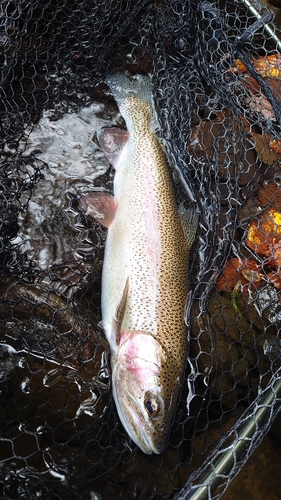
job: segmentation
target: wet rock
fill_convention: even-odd
[[[209,425],[208,430],[198,433],[193,439],[191,445],[191,452],[192,460],[186,458],[186,463],[183,462],[180,466],[180,473],[182,478],[181,483],[183,486],[192,472],[198,469],[202,464],[202,456],[205,460],[214,449],[223,432],[229,431],[245,410],[244,406],[240,406],[233,412],[223,417],[220,422],[218,420]]]
[[[260,173],[256,154],[253,147],[242,132],[242,125],[239,126],[235,118],[229,110],[226,109],[222,112],[220,112],[212,118],[203,120],[199,119],[194,122],[193,130],[188,148],[199,159],[203,161],[207,159],[214,158],[214,163],[218,162],[218,175],[221,181],[226,181],[235,178],[237,183],[242,186],[252,183],[254,179],[258,180]],[[229,197],[229,190],[227,193]]]
[[[262,376],[262,387],[266,384],[274,366],[280,366],[280,345],[273,345],[274,350],[279,352],[268,354],[265,346],[270,346],[276,337],[276,327],[273,321],[269,321],[269,316],[259,312],[254,299],[256,292],[251,295],[251,303],[249,303],[249,296],[241,293],[234,297],[229,293],[222,293],[212,292],[205,312],[199,314],[199,304],[195,303],[192,308],[191,323],[192,339],[190,345],[200,373],[210,391],[216,396],[223,406],[230,409],[235,407],[237,401],[245,399],[250,400],[256,394],[259,383],[259,377]]]
[[[79,315],[71,303],[61,295],[50,291],[44,286],[9,279],[0,286],[0,313],[1,317],[0,334],[0,364],[1,414],[0,421],[5,439],[18,441],[19,445],[17,454],[21,457],[20,453],[25,447],[32,458],[32,466],[39,448],[39,439],[48,440],[58,439],[64,442],[75,439],[80,440],[81,435],[98,423],[108,406],[109,400],[107,355],[108,349],[107,343],[98,332],[95,326],[88,323]],[[14,449],[7,445],[2,450],[6,460],[13,460]],[[15,427],[9,426],[16,421],[19,425]],[[25,453],[22,458],[28,462]]]
[[[97,330],[96,325],[99,320],[96,309],[95,323],[89,329],[89,324],[83,319],[83,309],[79,312],[78,307],[62,295],[52,291],[45,285],[27,283],[12,278],[2,282],[0,289],[0,312],[1,316],[0,333],[3,342],[6,340],[16,348],[24,348],[45,356],[50,356],[57,361],[75,366],[93,358],[95,354],[99,355],[108,348],[105,340]]]
[[[42,458],[40,452],[40,448],[42,441],[42,434],[37,432],[36,425],[29,426],[28,432],[24,432],[20,425],[19,426],[12,424],[5,429],[4,438],[1,442],[0,453],[0,461],[5,461],[9,458],[19,467],[39,467]]]
[[[278,0],[260,0],[260,3],[268,10],[274,13],[274,23],[280,30],[281,24],[281,13],[279,8],[280,6],[280,1]]]
[[[265,436],[262,442],[242,468],[239,473],[230,484],[222,497],[223,500],[246,500],[250,498],[255,498],[255,500],[278,500],[281,496],[281,478],[280,474],[281,460],[280,456],[277,452],[268,436]]]
[[[279,0],[268,0],[268,2],[269,4],[275,6],[273,7],[281,8],[281,1]]]
[[[281,414],[279,413],[274,420],[271,427],[271,431],[274,436],[280,443],[281,445]]]
[[[148,494],[152,494],[155,490],[155,484],[158,495],[162,498],[170,494],[173,489],[180,487],[180,478],[179,469],[177,468],[178,460],[178,454],[177,450],[170,447],[168,447],[164,452],[163,457],[159,456],[150,457],[148,461],[143,455],[138,457],[138,465],[135,461],[134,466],[130,466],[130,481],[132,485],[138,483],[142,477],[141,483],[146,482],[146,489]],[[165,464],[165,467],[159,467],[160,462]]]
[[[239,226],[244,229],[248,228],[249,222],[251,220],[260,212],[259,203],[257,202],[257,198],[258,197],[251,194],[238,212],[238,214]],[[256,193],[259,191],[261,185],[257,185],[255,189]]]

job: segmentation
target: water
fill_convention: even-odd
[[[28,252],[34,263],[40,270],[46,271],[53,266],[69,261],[80,261],[95,248],[97,242],[92,240],[81,221],[81,213],[79,209],[79,196],[83,191],[92,190],[95,179],[104,174],[109,167],[108,162],[95,140],[95,132],[102,127],[114,125],[115,118],[109,113],[104,104],[95,103],[76,112],[67,113],[59,119],[54,120],[54,113],[50,111],[45,111],[39,123],[26,131],[25,137],[21,140],[20,149],[24,157],[32,156],[44,163],[45,167],[41,171],[41,178],[34,188],[30,199],[25,200],[28,206],[27,212],[19,216],[20,230],[12,242],[20,247],[23,252]],[[80,249],[81,243],[84,248]]]

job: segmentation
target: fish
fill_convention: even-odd
[[[135,75],[131,78],[125,74],[117,73],[107,76],[107,83],[125,121],[127,130],[115,127],[101,129],[98,133],[100,145],[115,169],[113,195],[105,191],[84,193],[81,197],[81,203],[86,212],[108,229],[106,240],[102,276],[101,306],[102,310],[102,323],[111,353],[112,391],[118,414],[125,431],[145,454],[160,454],[165,446],[178,399],[187,359],[188,336],[185,316],[188,291],[188,262],[189,252],[197,231],[198,215],[195,208],[178,207],[170,173],[163,148],[156,135],[152,123],[153,116],[152,81],[150,75]]]

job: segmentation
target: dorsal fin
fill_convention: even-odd
[[[121,154],[127,142],[129,137],[129,133],[127,130],[116,127],[109,128],[103,128],[97,132],[97,136],[101,149],[102,149],[111,165],[117,170],[120,160]]]

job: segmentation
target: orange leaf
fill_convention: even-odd
[[[254,144],[259,160],[268,165],[274,165],[277,161],[281,159],[281,156],[279,156],[278,151],[274,151],[270,146],[271,140],[269,135],[265,131],[262,135],[251,130],[250,134],[253,140]]]
[[[272,151],[277,152],[275,153],[280,154],[281,152],[281,141],[278,140],[278,141],[275,139],[271,139],[269,143],[269,147],[270,147]]]
[[[246,285],[250,286],[251,284],[255,283],[256,287],[260,284],[262,277],[259,272],[262,267],[253,260],[254,259],[238,258],[235,257],[230,260],[226,262],[224,269],[218,281],[216,286],[217,290],[222,291],[231,292],[234,288],[238,281],[241,281],[241,285],[245,286]]]
[[[245,104],[255,112],[261,113],[266,119],[276,120],[275,113],[270,103],[263,93],[257,81],[251,76],[249,74],[245,65],[238,59],[236,62],[236,67],[231,67],[230,70],[235,73],[239,74],[244,86],[250,90],[252,94],[252,99]],[[276,99],[280,101],[281,81],[281,54],[273,54],[268,56],[262,56],[257,59],[250,60],[258,74],[259,73],[265,81],[271,88]]]
[[[267,276],[268,278],[277,289],[281,289],[281,277],[275,272],[271,272],[267,274]]]
[[[263,188],[259,191],[258,195],[258,199],[260,203],[261,207],[275,206],[274,207],[274,209],[281,212],[281,189],[279,185],[274,182],[270,182],[266,183],[263,183]]]
[[[251,61],[256,71],[260,73],[262,77],[281,78],[281,54],[273,54],[268,56],[262,56],[255,60]],[[237,70],[242,73],[246,73],[247,69],[245,65],[238,59],[236,61]]]
[[[271,266],[272,265],[277,268],[281,266],[281,242],[279,241],[273,245],[272,260]]]
[[[261,213],[250,225],[247,236],[246,241],[247,246],[253,250],[254,252],[263,257],[271,257],[273,250],[273,246],[281,240],[281,212],[276,211],[271,208]]]

